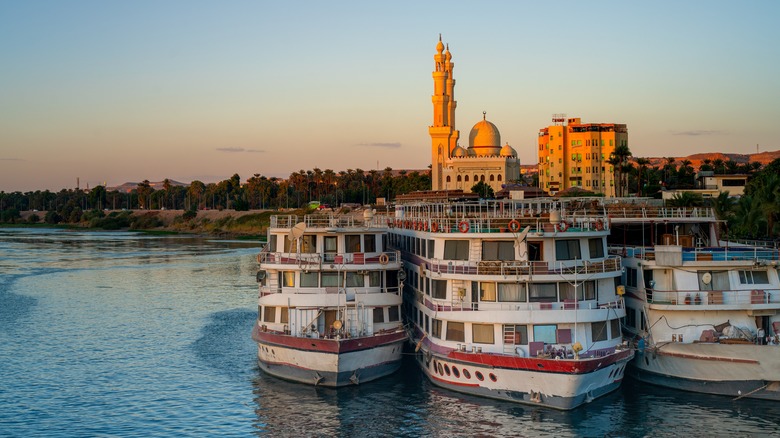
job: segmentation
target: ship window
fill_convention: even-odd
[[[399,321],[400,319],[400,311],[398,306],[392,306],[388,308],[388,321],[391,322]]]
[[[604,257],[604,246],[602,238],[592,238],[588,240],[589,246],[590,258],[600,258]]]
[[[573,260],[581,258],[580,248],[580,244],[579,240],[573,239],[561,239],[555,241],[556,249],[556,260]]]
[[[626,286],[631,287],[637,287],[637,273],[638,273],[637,269],[633,268],[626,268],[626,274],[625,272],[626,280]]]
[[[434,243],[435,241],[431,239],[427,241],[428,249],[428,258],[433,258],[434,254]]]
[[[465,338],[464,333],[464,322],[458,322],[448,321],[447,325],[447,329],[446,340],[451,341],[455,341],[464,342]]]
[[[361,288],[365,286],[365,279],[363,274],[359,273],[351,272],[346,273],[346,287],[361,287]]]
[[[282,307],[281,310],[280,315],[281,317],[280,322],[285,324],[289,322],[289,307]]]
[[[483,324],[472,324],[472,335],[474,343],[489,344],[494,344],[494,329],[493,325]]]
[[[323,272],[321,282],[322,280],[322,287],[337,287],[341,286],[340,282],[341,284],[339,273],[335,272]]]
[[[431,335],[436,338],[441,338],[442,321],[437,319],[433,319]],[[428,318],[426,315],[426,323]],[[427,323],[426,326],[427,328]]]
[[[560,298],[561,301],[570,300],[575,300],[575,288],[573,284],[566,282],[558,283]]]
[[[271,252],[281,252],[277,246],[277,235],[276,235],[271,234],[268,244]]]
[[[427,315],[425,315],[425,332],[429,332],[429,316]]]
[[[718,291],[729,290],[729,280],[727,271],[698,271],[698,276],[699,290],[714,290]],[[707,280],[706,276],[710,277]],[[706,278],[707,283],[704,282]]]
[[[305,235],[301,237],[301,253],[316,253],[316,235]]]
[[[528,329],[526,325],[508,325],[504,327],[505,338],[504,339],[506,344],[511,345],[528,345]],[[507,337],[509,333],[513,333],[511,332],[515,333],[511,337]]]
[[[557,296],[556,283],[530,283],[529,294],[529,300],[532,302],[552,302],[557,301]]]
[[[625,324],[629,327],[636,328],[636,314],[634,309],[632,308],[626,308],[626,320]]]
[[[301,287],[318,287],[319,276],[318,272],[301,272],[300,283]]]
[[[283,280],[283,287],[294,287],[295,285],[295,272],[293,271],[284,271],[282,272]]]
[[[350,253],[357,253],[361,252],[361,235],[345,235],[345,252]]]
[[[289,253],[292,252],[296,252],[295,247],[294,249],[293,242],[295,242],[287,237],[289,236],[282,236],[283,242],[283,249],[281,252]]]
[[[525,284],[517,283],[498,283],[498,299],[502,302],[527,302],[527,297]]]
[[[612,339],[621,337],[620,323],[620,319],[614,319],[610,321],[611,329],[611,337]]]
[[[484,301],[495,302],[496,300],[496,283],[490,282],[480,282],[480,301]]]
[[[767,273],[767,271],[739,271],[740,284],[769,284]]]
[[[334,261],[334,256],[337,252],[337,236],[325,236],[324,239],[324,251],[326,255],[325,260],[330,262]]]
[[[382,272],[380,271],[370,271],[369,274],[369,286],[372,287],[381,287],[381,276]]]
[[[542,261],[542,242],[536,241],[537,242],[531,241],[527,241],[527,256],[529,261]]]
[[[446,240],[444,248],[444,260],[468,260],[469,240]]]
[[[606,321],[591,322],[591,338],[592,342],[595,342],[607,340]]]
[[[586,281],[580,286],[580,290],[579,299],[582,300],[596,300],[596,281]]]
[[[376,235],[370,234],[368,234],[364,236],[364,241],[365,247],[364,252],[370,253],[375,252],[377,251],[376,246]]]
[[[514,242],[510,241],[482,241],[482,260],[515,260]]]
[[[264,309],[264,321],[267,322],[272,322],[272,323],[276,321],[276,307],[274,306],[265,306]]]
[[[380,307],[378,307],[373,309],[373,322],[376,323],[383,323],[384,321],[384,309]]]
[[[533,327],[534,339],[535,342],[542,342],[546,344],[557,344],[557,325],[536,325]]]
[[[447,289],[447,281],[443,280],[433,279],[431,287],[431,294],[432,298],[439,299],[446,299]]]

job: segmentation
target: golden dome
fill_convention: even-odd
[[[447,44],[446,47],[445,57],[446,61],[450,61],[452,57]]]
[[[469,136],[469,149],[474,151],[477,156],[495,156],[499,155],[501,150],[500,140],[500,133],[495,125],[485,119],[485,113],[483,113],[483,120],[474,125]]]
[[[465,149],[458,145],[453,149],[452,156],[455,157],[465,157],[467,154],[465,150]]]
[[[444,49],[444,45],[441,40],[441,33],[439,36],[439,40],[437,44],[436,49],[438,53],[442,53]]]
[[[500,155],[506,157],[512,157],[516,156],[516,152],[507,142],[504,147],[503,146],[500,152]]]

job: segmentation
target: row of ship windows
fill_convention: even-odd
[[[368,271],[348,272],[344,273],[327,271],[321,272],[289,271],[279,271],[280,280],[279,283],[282,287],[296,287],[296,274],[300,272],[297,287],[304,288],[329,287],[366,287],[366,277],[368,280],[368,287],[382,287],[382,282],[383,272],[387,272],[386,287],[397,287],[398,283],[396,271]]]
[[[590,280],[579,283],[578,288],[568,282],[535,282],[531,283],[480,281],[471,281],[471,302],[562,302],[596,300],[597,281]],[[444,280],[421,277],[412,270],[407,276],[410,280],[406,286],[412,294],[414,288],[423,291],[425,295],[430,296],[434,299],[447,300],[448,281]],[[465,300],[466,290],[453,288],[452,295],[459,295],[460,299]],[[615,277],[614,282],[616,286],[620,284],[619,278]]]
[[[398,249],[426,258],[434,258],[436,243],[433,239],[427,239],[392,233],[390,237],[390,243]],[[481,261],[516,261],[515,250],[515,243],[511,241],[482,241]],[[556,251],[555,260],[563,261],[583,259],[582,242],[578,239],[555,239],[555,246]],[[469,260],[470,240],[444,240],[443,260]],[[600,238],[587,238],[588,254],[589,259],[601,258],[605,256],[604,239]],[[543,243],[539,241],[527,241],[527,256],[529,261],[541,261]]]
[[[343,243],[344,247],[343,251],[338,251],[338,241],[337,236],[321,236],[306,234],[300,237],[300,251],[294,246],[297,239],[292,239],[286,235],[281,235],[272,234],[268,243],[272,252],[282,252],[289,253],[293,252],[310,253],[317,253],[318,244],[321,245],[325,254],[342,252],[347,253],[372,253],[377,252],[377,236],[374,234],[350,234],[344,235]],[[382,247],[387,247],[383,243]]]
[[[465,322],[447,321],[431,318],[420,310],[415,321],[422,330],[433,338],[456,342],[469,342],[477,344],[495,344],[495,328],[493,324],[487,324],[469,323],[471,330],[471,341],[465,341]],[[543,342],[547,344],[572,343],[571,329],[559,329],[556,324],[530,325],[533,339],[529,339],[529,325],[501,325],[505,345],[527,345],[531,342]],[[608,321],[599,321],[590,323],[591,335],[591,342],[604,341],[621,337],[620,319],[613,319]]]
[[[443,364],[434,359],[433,364],[433,371],[438,374],[443,376],[445,375],[447,376],[454,375],[454,377],[459,378],[461,373],[457,367],[453,366],[451,372],[448,364]],[[467,379],[471,379],[471,373],[465,368],[463,368],[462,373],[463,377]],[[476,379],[480,381],[484,381],[484,376],[479,370],[474,373]],[[495,374],[489,372],[489,379],[493,382],[497,382],[497,378]]]
[[[285,324],[289,323],[289,307],[267,306],[258,306],[258,319],[260,322],[273,323],[277,323],[277,318],[279,323]],[[395,322],[400,321],[400,306],[387,306],[387,319],[385,316],[384,307],[374,307],[372,313],[373,322],[376,323]],[[277,316],[277,309],[279,309],[279,319]]]
[[[697,272],[698,277],[699,289],[703,291],[714,290],[728,290],[732,289],[730,285],[729,271],[710,271],[702,270]],[[738,270],[739,283],[744,285],[763,284],[770,284],[767,270]],[[638,270],[635,268],[627,267],[625,270],[625,284],[629,287],[638,287]],[[646,289],[653,289],[651,282],[653,278],[651,269],[643,272],[645,285]],[[705,276],[710,277],[705,281]]]

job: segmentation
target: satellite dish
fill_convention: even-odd
[[[706,285],[710,284],[712,277],[711,273],[707,272],[705,272],[702,276],[701,281],[702,279],[702,283]]]
[[[297,239],[303,236],[304,232],[305,232],[306,226],[304,222],[299,222],[291,229],[290,234],[294,239]]]
[[[526,226],[518,235],[516,240],[521,241],[525,240],[526,237],[530,230],[530,226]]]

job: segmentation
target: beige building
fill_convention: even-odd
[[[520,176],[520,162],[515,151],[508,143],[502,146],[499,130],[494,124],[487,120],[484,112],[483,119],[474,125],[470,132],[468,148],[461,147],[458,142],[460,133],[455,126],[455,111],[457,104],[454,97],[455,81],[453,77],[454,63],[451,62],[451,54],[447,47],[446,52],[440,36],[434,57],[435,67],[433,72],[434,92],[432,97],[433,109],[433,125],[428,128],[432,143],[432,190],[455,190],[459,189],[469,192],[472,186],[481,181],[491,186],[495,193],[499,191],[505,183],[518,180]]]
[[[618,145],[628,145],[627,125],[623,124],[605,123],[582,123],[580,118],[567,118],[562,114],[557,114],[553,116],[553,125],[540,129],[538,137],[539,181],[541,189],[551,195],[568,188],[575,187],[598,193],[602,193],[609,197],[615,197],[614,168],[607,162]]]

